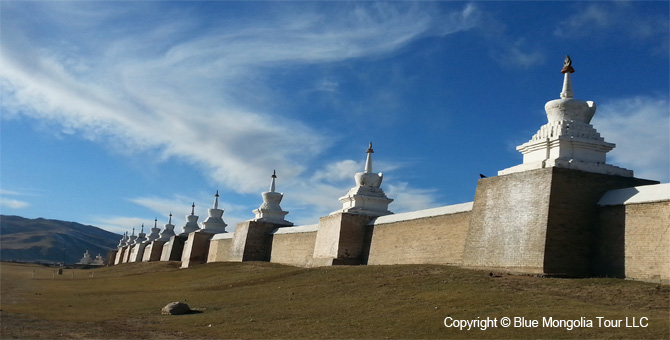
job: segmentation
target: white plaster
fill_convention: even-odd
[[[174,230],[175,226],[169,223],[164,225],[164,230],[160,233],[160,236],[156,241],[170,242],[171,237],[175,236]]]
[[[275,192],[276,184],[276,172],[274,172],[272,176],[270,191],[261,193],[263,201],[260,207],[252,211],[255,215],[254,221],[262,221],[276,224],[291,225],[293,224],[285,219],[285,215],[289,213],[282,210],[280,204],[283,197],[283,193]]]
[[[473,202],[468,202],[459,204],[440,207],[395,214],[377,217],[367,225],[375,225],[399,222],[423,218],[445,215],[471,211],[473,206]]]
[[[615,144],[606,142],[590,123],[596,111],[596,104],[591,101],[583,101],[573,98],[570,76],[570,72],[566,72],[564,76],[563,90],[560,99],[552,100],[546,103],[545,108],[548,122],[540,128],[530,141],[517,147],[517,150],[523,154],[523,164],[512,167],[499,171],[497,175],[503,175],[540,168],[553,167],[569,168],[583,171],[629,177],[633,177],[633,171],[611,165],[606,164],[606,153],[614,148]]]
[[[123,235],[122,239],[121,239],[117,248],[121,249],[122,247],[126,246],[129,238],[127,233],[126,231]]]
[[[661,184],[640,186],[614,190],[611,190],[605,193],[598,203],[598,205],[603,206],[623,205],[655,202],[666,201],[670,201],[670,183],[663,183]]]
[[[180,234],[181,236],[185,236],[199,229],[197,222],[199,216],[193,214],[189,215],[185,215],[186,223],[182,228],[182,232]]]
[[[314,232],[318,230],[318,224],[313,224],[311,225],[296,226],[290,227],[284,227],[278,228],[271,234],[284,234],[297,233]]]
[[[372,160],[371,155],[373,152],[371,142],[367,153],[367,158],[364,172],[355,173],[355,178],[356,186],[350,189],[348,193],[344,196],[338,199],[343,205],[342,209],[336,211],[330,214],[347,213],[374,216],[380,216],[392,214],[388,209],[388,205],[394,200],[388,198],[380,186],[384,177],[382,173],[376,174],[372,173]]]
[[[226,233],[225,229],[227,225],[222,218],[224,211],[223,209],[218,209],[218,190],[215,196],[214,208],[208,210],[208,217],[205,221],[201,223],[202,229],[197,230],[196,232],[202,232],[215,234],[222,233]]]
[[[221,234],[216,234],[212,237],[212,241],[216,240],[225,239],[231,239],[234,237],[234,233],[219,233]]]
[[[93,259],[91,258],[88,250],[87,249],[83,256],[78,263],[79,264],[89,265],[90,264],[93,262]]]
[[[155,220],[155,223],[153,228],[151,228],[151,231],[144,242],[145,243],[149,244],[160,237],[160,228],[157,227],[157,220]]]

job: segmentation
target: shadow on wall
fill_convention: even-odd
[[[623,205],[601,207],[599,218],[599,227],[595,235],[596,241],[596,260],[594,264],[593,272],[596,276],[625,278],[625,223],[626,207]]]

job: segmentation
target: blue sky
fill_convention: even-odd
[[[608,163],[634,170],[636,177],[670,181],[669,60],[669,5],[668,1],[568,2],[226,2],[170,1],[73,2],[1,1],[0,88],[2,92],[0,138],[0,207],[2,214],[59,219],[95,225],[119,233],[157,220],[162,227],[171,211],[179,231],[193,201],[202,222],[217,190],[228,228],[254,217],[251,211],[261,205],[261,192],[268,190],[273,169],[277,169],[277,190],[284,193],[283,207],[290,222],[307,225],[342,207],[338,199],[354,185],[353,174],[363,170],[368,142],[373,141],[374,172],[384,172],[383,190],[394,200],[389,210],[401,212],[472,201],[480,172],[491,177],[501,170],[523,162],[515,147],[527,141],[546,121],[543,104],[560,96],[562,59],[569,53],[576,71],[572,76],[575,98],[595,101],[599,108],[592,123],[606,141],[618,144],[608,155]]]

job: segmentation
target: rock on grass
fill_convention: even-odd
[[[191,311],[190,307],[185,303],[179,302],[172,302],[163,307],[160,313],[164,314],[175,315],[180,315],[190,313]]]

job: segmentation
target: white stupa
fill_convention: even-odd
[[[127,231],[125,232],[124,232],[123,236],[120,241],[118,246],[116,247],[119,248],[119,249],[127,245],[127,243],[129,239]]]
[[[149,244],[160,237],[159,232],[160,234],[160,228],[157,227],[157,217],[155,220],[154,226],[151,230],[150,234],[147,236],[145,241],[143,242]]]
[[[91,264],[94,265],[103,266],[104,264],[104,260],[101,255],[102,254],[98,254]]]
[[[93,263],[93,259],[91,258],[88,250],[86,250],[83,256],[78,263],[78,264],[89,265]]]
[[[583,101],[573,98],[571,75],[574,71],[570,57],[566,56],[563,69],[561,71],[564,75],[563,88],[559,99],[552,100],[546,103],[545,108],[548,121],[528,142],[518,146],[517,150],[523,154],[523,164],[499,171],[498,175],[502,175],[540,168],[559,167],[604,174],[632,177],[634,171],[606,164],[606,153],[614,148],[615,144],[605,142],[590,122],[596,111],[596,104],[591,101]]]
[[[338,200],[343,203],[343,208],[331,214],[335,214],[340,212],[373,216],[380,216],[392,214],[388,209],[388,205],[394,200],[388,198],[380,187],[383,177],[382,173],[376,174],[372,172],[372,159],[371,155],[374,153],[371,142],[367,151],[367,157],[364,172],[355,173],[356,186],[350,189],[347,194]]]
[[[134,245],[137,238],[138,237],[134,235],[134,231],[135,229],[133,226],[132,233],[129,237],[128,241],[127,242],[127,246],[131,246]]]
[[[195,205],[193,201],[192,206],[192,210],[190,215],[185,216],[186,220],[186,224],[182,227],[182,231],[180,235],[181,236],[186,236],[190,233],[198,230],[199,229],[197,222],[197,221],[199,217],[200,216],[194,215],[194,211]]]
[[[170,237],[175,236],[175,234],[174,230],[175,226],[171,224],[171,218],[172,214],[170,212],[170,215],[168,223],[164,225],[164,229],[160,233],[159,238],[156,239],[156,241],[168,242],[172,238]]]
[[[273,171],[270,188],[268,192],[263,192],[262,195],[263,202],[260,207],[252,211],[255,215],[254,221],[258,221],[269,222],[274,224],[293,225],[293,223],[285,220],[285,216],[289,212],[281,210],[280,203],[283,198],[283,193],[279,193],[275,191],[276,185],[276,171]]]
[[[133,244],[140,244],[147,240],[146,235],[147,234],[143,232],[144,226],[142,223],[141,227],[141,231],[138,235]]]
[[[215,201],[212,209],[208,209],[208,218],[203,222],[201,224],[202,229],[197,230],[197,232],[205,232],[215,234],[226,233],[225,228],[227,225],[222,218],[224,211],[223,209],[218,209],[218,201],[219,195],[217,190],[215,197]]]

